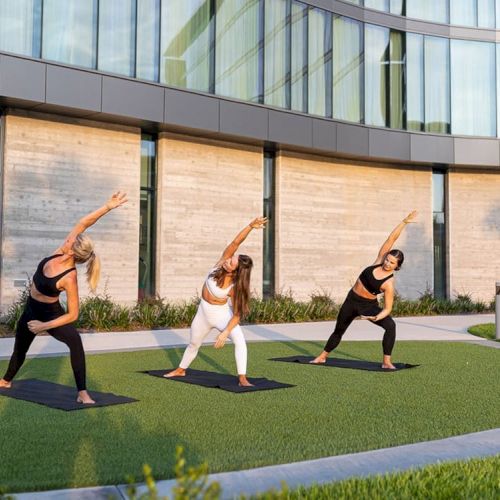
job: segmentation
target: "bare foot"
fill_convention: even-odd
[[[77,402],[83,404],[95,404],[95,402],[90,396],[86,390],[82,390],[84,391],[79,391],[77,399]]]
[[[312,364],[325,364],[329,353],[328,353],[325,351],[323,351],[320,355],[313,360],[308,363]]]
[[[3,379],[0,379],[0,388],[11,388],[12,383]]]
[[[396,370],[396,367],[392,364],[391,360],[391,356],[387,355],[384,355],[382,365],[381,365],[383,369],[387,369]]]
[[[239,386],[248,387],[253,387],[254,385],[249,382],[246,376],[247,375],[239,375]]]
[[[162,376],[166,378],[185,376],[186,374],[186,370],[181,368],[178,368],[168,373],[166,373]]]

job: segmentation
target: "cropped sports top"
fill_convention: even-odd
[[[57,275],[53,277],[48,277],[44,275],[43,270],[46,263],[56,257],[63,255],[64,254],[57,254],[47,257],[41,260],[33,277],[33,282],[35,285],[37,290],[42,294],[51,297],[57,297],[61,292],[57,289],[56,285],[58,281],[64,276],[70,272],[77,269],[74,267],[68,269]]]
[[[393,276],[393,273],[382,279],[375,278],[373,274],[373,270],[381,266],[381,264],[377,265],[373,265],[368,267],[363,270],[359,277],[359,279],[367,291],[375,295],[382,293],[381,288],[382,284]]]
[[[205,284],[207,288],[211,295],[218,299],[222,299],[227,298],[234,284],[232,284],[226,288],[220,288],[217,284],[216,280],[211,276],[214,271],[219,268],[215,267],[209,273],[206,279]]]

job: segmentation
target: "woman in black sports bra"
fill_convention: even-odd
[[[94,251],[94,247],[90,238],[82,233],[104,215],[127,201],[124,193],[116,192],[102,207],[81,219],[68,235],[64,243],[49,257],[45,258],[40,262],[34,275],[28,299],[22,315],[17,324],[14,350],[4,377],[0,381],[0,388],[11,388],[11,382],[23,364],[28,350],[36,335],[46,330],[51,336],[69,346],[71,363],[78,392],[77,402],[88,404],[94,403],[86,389],[85,357],[81,338],[73,323],[78,318],[79,304],[77,277],[75,264],[87,263],[87,279],[92,292],[97,287],[100,271],[100,262]],[[59,295],[63,290],[67,295],[67,313],[62,307],[59,301]]]
[[[328,356],[339,344],[345,331],[355,318],[359,316],[363,319],[368,320],[385,329],[383,339],[383,359],[382,368],[389,369],[396,369],[391,361],[391,355],[396,335],[396,326],[394,320],[390,317],[394,296],[394,282],[393,271],[399,270],[404,260],[404,255],[400,250],[392,249],[394,244],[407,224],[414,222],[417,211],[413,211],[393,230],[380,249],[374,265],[368,267],[363,270],[340,309],[334,331],[328,340],[322,353],[311,362],[315,364],[325,363]],[[376,295],[384,293],[384,309],[379,307]]]

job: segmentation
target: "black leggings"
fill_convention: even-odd
[[[360,315],[367,316],[376,316],[381,310],[376,299],[367,299],[358,295],[351,289],[340,309],[334,331],[328,340],[324,349],[326,352],[330,352],[336,348],[340,342],[345,332],[354,319]],[[391,355],[395,343],[396,333],[396,326],[394,321],[389,315],[381,320],[373,323],[385,329],[382,343],[384,355]]]
[[[37,320],[45,322],[55,319],[65,313],[59,302],[53,303],[45,303],[37,301],[30,296],[27,301],[25,308],[17,324],[14,351],[11,357],[7,371],[3,378],[7,381],[11,381],[15,376],[21,367],[25,360],[26,354],[36,335],[31,332],[28,328],[27,323],[32,320]],[[85,357],[81,337],[72,323],[48,330],[49,334],[69,347],[71,363],[78,391],[86,390],[86,376]]]

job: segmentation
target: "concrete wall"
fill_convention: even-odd
[[[449,223],[450,291],[454,294],[470,293],[473,298],[488,301],[493,299],[495,291],[495,281],[500,281],[500,174],[475,171],[463,172],[451,171],[448,176],[449,186]]]
[[[277,259],[277,290],[291,290],[297,298],[306,299],[313,293],[328,293],[338,300],[342,300],[362,269],[374,261],[380,247],[392,229],[413,209],[419,210],[418,224],[411,224],[398,240],[396,247],[404,251],[406,260],[402,270],[397,273],[396,286],[398,293],[406,297],[415,298],[433,285],[432,214],[431,173],[430,169],[402,168],[385,168],[381,165],[367,165],[348,161],[337,162],[317,156],[301,156],[285,152],[277,160],[277,193],[279,209]]]
[[[263,157],[261,148],[190,138],[183,136],[163,133],[159,136],[158,161],[159,188],[157,251],[157,290],[160,295],[170,300],[188,299],[200,293],[206,274],[219,258],[226,245],[230,243],[236,234],[255,217],[262,214],[263,204]],[[240,253],[248,253],[253,258],[252,289],[260,295],[262,290],[262,231],[253,231],[240,248]]]
[[[3,309],[17,298],[19,289],[14,287],[14,281],[32,275],[39,260],[52,252],[63,242],[66,235],[81,217],[101,206],[113,192],[119,189],[128,192],[129,203],[106,216],[87,232],[95,241],[96,251],[102,260],[102,274],[98,292],[106,291],[117,301],[131,304],[137,297],[138,266],[140,143],[140,130],[48,115],[18,112],[18,115],[8,115],[3,118],[4,137],[1,254],[1,304]],[[88,294],[84,272],[86,266],[80,266],[79,281],[81,296]]]

